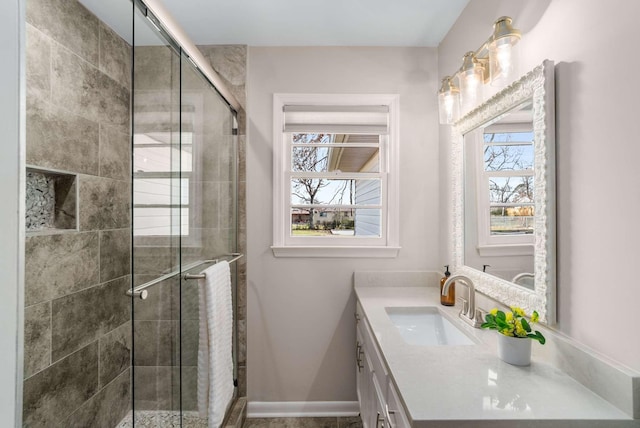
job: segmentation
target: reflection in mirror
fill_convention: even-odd
[[[534,242],[534,142],[532,108],[532,101],[528,100],[509,112],[464,135],[464,230],[464,264],[527,288],[534,288],[533,274],[534,270],[533,246]]]
[[[452,203],[453,225],[452,255],[454,273],[468,276],[476,285],[476,290],[508,306],[519,306],[530,314],[535,310],[539,312],[541,321],[551,324],[555,322],[556,295],[555,272],[555,139],[553,62],[546,61],[456,122],[452,130]]]

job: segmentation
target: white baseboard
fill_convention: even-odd
[[[357,416],[359,413],[359,406],[357,401],[349,402],[325,401],[311,401],[309,402],[248,402],[247,407],[247,418],[254,418],[296,417],[334,417]]]

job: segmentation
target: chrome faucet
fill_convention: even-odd
[[[448,296],[450,287],[453,282],[457,281],[467,286],[468,290],[468,299],[462,299],[462,309],[459,316],[463,321],[475,328],[479,328],[483,322],[482,312],[478,309],[476,309],[475,300],[475,287],[471,279],[463,275],[454,275],[449,277],[443,285],[442,292],[442,296]]]

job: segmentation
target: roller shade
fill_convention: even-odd
[[[364,106],[337,106],[285,105],[283,109],[284,113],[284,132],[315,132],[349,134],[388,134],[389,124],[389,107],[385,105],[375,106],[370,105]]]

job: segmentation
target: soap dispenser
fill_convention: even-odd
[[[448,296],[442,295],[442,292],[444,284],[451,275],[449,269],[449,265],[446,265],[445,268],[444,277],[441,278],[440,283],[440,303],[445,306],[455,306],[455,282],[451,283],[449,290]]]

